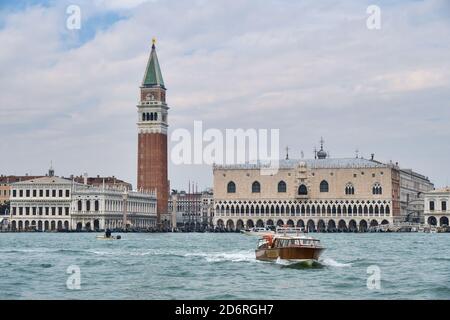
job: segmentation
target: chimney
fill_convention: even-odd
[[[371,159],[373,162],[374,158],[374,153],[372,153],[371,155]]]
[[[85,172],[83,176],[84,180],[83,178],[84,184],[85,185],[87,185],[88,181],[88,174]]]

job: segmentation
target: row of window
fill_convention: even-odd
[[[69,207],[12,207],[12,215],[47,215],[45,216],[53,215],[53,216],[57,215],[62,216],[63,214],[65,215],[69,215]]]
[[[13,189],[12,193],[12,197],[14,198],[19,197],[28,197],[26,198],[32,197],[36,198],[37,197],[44,197],[44,193],[46,198],[53,197],[53,198],[60,197],[58,198],[66,197],[66,198],[70,197],[70,191],[69,189],[63,190],[58,190],[54,189],[52,190],[48,189],[44,190],[42,189],[36,190],[38,189],[28,190],[30,189],[25,190],[19,189],[20,190]]]
[[[362,214],[386,214],[390,214],[390,206],[388,205],[348,205],[335,205],[331,206],[319,205],[311,205],[299,205],[295,206],[293,205],[289,206],[259,205],[254,206],[244,205],[239,206],[229,205],[216,206],[216,211],[218,214],[222,213],[260,214],[268,213],[275,214],[293,213],[300,214],[319,213],[336,214],[345,214],[349,213]]]
[[[152,204],[141,203],[129,202],[127,205],[127,210],[130,212],[151,212],[151,209],[155,209],[155,204],[151,203]],[[112,210],[113,211],[119,211],[123,210],[123,201],[117,201],[111,200],[113,201],[105,201],[105,210],[108,211]],[[85,211],[93,211],[97,212],[100,210],[99,205],[99,200],[94,200],[93,205],[89,199],[85,203]],[[83,201],[78,199],[76,208],[78,212],[83,211]]]
[[[100,201],[96,200],[94,202],[94,211],[99,211],[99,202]],[[78,211],[82,211],[82,202],[80,199],[77,203],[77,209]],[[91,201],[86,201],[86,211],[91,211]]]
[[[150,112],[152,113],[143,113],[142,116],[142,121],[157,121],[158,119],[158,113],[154,112]]]
[[[327,181],[323,179],[319,186],[319,192],[324,193],[329,192],[329,185]],[[349,182],[345,187],[345,195],[355,195],[355,190],[354,186]],[[372,193],[375,195],[382,195],[382,187],[379,183],[375,183],[372,188]],[[261,184],[257,181],[253,182],[251,187],[252,193],[261,193]],[[277,190],[279,193],[283,193],[287,192],[287,186],[284,181],[280,181],[278,184]],[[298,187],[297,194],[300,195],[308,195],[308,190],[306,185],[302,184]],[[231,180],[227,185],[227,193],[236,193],[236,184]]]
[[[441,201],[441,211],[447,211],[447,202],[445,201]],[[429,204],[430,211],[434,211],[436,210],[435,207],[436,207],[435,205],[435,201],[430,201]]]

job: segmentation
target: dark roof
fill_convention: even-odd
[[[30,176],[26,175],[24,176],[20,176],[8,175],[10,176],[1,175],[0,178],[0,184],[7,184],[19,182],[43,177],[45,176]]]

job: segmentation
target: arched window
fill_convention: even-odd
[[[91,211],[90,205],[90,201],[88,199],[86,202],[86,211]]]
[[[306,195],[308,194],[307,187],[303,184],[299,186],[298,191],[298,195]]]
[[[227,186],[227,193],[235,193],[236,191],[236,186],[234,182],[230,181]]]
[[[320,184],[320,192],[329,192],[329,185],[327,181],[323,180]]]
[[[257,181],[256,181],[252,183],[252,193],[260,193],[261,189],[260,183]]]
[[[158,119],[158,114],[156,113],[154,113],[154,120],[157,121]]]
[[[78,211],[82,211],[82,202],[80,199],[77,203],[77,207]]]
[[[146,114],[144,113],[142,113],[142,121],[145,121],[146,119]]]
[[[94,203],[95,211],[99,211],[99,201],[97,200],[96,199]]]
[[[152,122],[153,118],[153,113],[150,113],[150,119]]]
[[[375,195],[381,195],[382,193],[382,185],[381,187],[380,183],[376,183],[373,185],[372,192]]]
[[[282,193],[286,192],[286,183],[284,181],[280,181],[278,184],[278,192],[284,192]]]
[[[354,195],[355,191],[354,187],[352,183],[348,183],[345,188],[345,194],[348,195]]]

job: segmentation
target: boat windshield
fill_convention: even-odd
[[[268,241],[265,239],[259,239],[257,247],[260,248],[267,248],[268,246]]]
[[[278,239],[277,242],[277,247],[285,247],[304,246],[313,246],[315,247],[320,245],[320,240],[309,238],[295,238],[293,239]]]
[[[281,227],[277,227],[276,229],[276,233],[279,234],[295,234],[299,235],[304,233],[304,228],[298,227],[287,226],[283,226]]]

